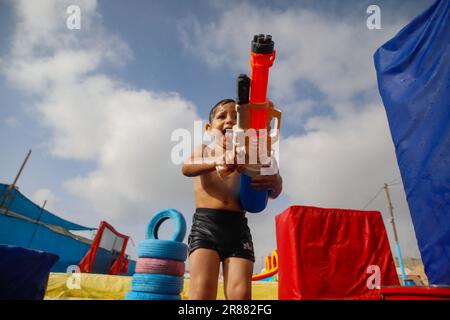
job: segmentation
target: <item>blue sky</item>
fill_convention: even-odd
[[[285,191],[282,197],[271,204],[263,215],[250,217],[258,256],[269,254],[275,245],[273,216],[292,204],[300,204],[361,209],[385,182],[397,179],[399,174],[384,112],[377,90],[372,59],[372,53],[433,1],[174,1],[74,1],[56,3],[49,1],[0,1],[0,151],[1,155],[0,182],[11,183],[28,149],[33,149],[33,154],[19,182],[20,190],[38,202],[48,199],[48,207],[63,217],[88,226],[97,226],[101,218],[112,222],[118,230],[131,235],[136,242],[143,240],[143,228],[152,212],[162,207],[174,206],[180,209],[190,224],[193,208],[192,182],[181,176],[180,168],[166,161],[171,149],[170,133],[177,127],[191,128],[194,120],[206,119],[212,104],[225,97],[235,97],[235,76],[249,71],[248,60],[249,42],[254,33],[272,33],[278,55],[271,73],[269,95],[283,112],[280,169],[285,178]],[[419,256],[403,190],[397,184],[392,191],[398,220],[401,243],[407,256]],[[82,10],[81,30],[67,30],[65,8],[71,4],[78,4]],[[368,30],[366,9],[372,3],[381,7],[382,30]],[[381,211],[387,217],[385,200],[381,195],[367,208]],[[390,236],[390,225],[386,224]]]

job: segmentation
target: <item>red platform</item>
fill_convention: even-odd
[[[428,287],[418,286],[413,286],[409,287],[407,286],[397,287],[382,287],[380,291],[381,297],[384,300],[450,300],[450,286],[432,286]]]
[[[380,290],[369,289],[368,284],[371,274],[367,269],[375,265],[379,267],[380,286],[398,286],[399,282],[384,225],[380,212],[376,211],[368,211],[337,209],[329,209],[301,206],[291,206],[275,218],[276,224],[277,247],[279,258],[279,299],[285,300],[298,299],[380,299]]]

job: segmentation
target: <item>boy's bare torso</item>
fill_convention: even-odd
[[[201,175],[194,178],[194,185],[196,208],[209,208],[244,212],[240,206],[239,197],[239,189],[240,177],[239,173],[235,171],[223,178],[220,177],[215,170],[206,174]]]

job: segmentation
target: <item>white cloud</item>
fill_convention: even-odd
[[[29,90],[29,92],[42,94],[51,90],[56,86],[64,86],[69,87],[73,85],[76,80],[97,68],[101,57],[100,53],[95,51],[71,50],[64,49],[55,51],[53,55],[40,58],[30,57],[18,59],[14,59],[7,70],[7,75],[12,82],[23,89]]]
[[[57,202],[58,202],[57,198],[51,190],[46,188],[42,188],[37,190],[31,195],[31,197],[32,201],[37,204],[37,205],[42,207],[45,202],[45,209],[52,212],[54,212],[58,209]]]
[[[213,67],[226,66],[242,72],[249,72],[249,57],[250,41],[254,34],[264,33],[273,35],[277,57],[271,71],[270,86],[273,90],[271,93],[273,98],[285,101],[300,97],[303,92],[296,92],[296,81],[309,81],[333,102],[337,99],[345,101],[358,92],[375,88],[375,73],[372,61],[372,53],[401,27],[401,21],[395,26],[384,26],[382,30],[372,31],[366,28],[365,20],[330,19],[319,13],[305,9],[273,10],[264,7],[258,8],[248,4],[242,4],[226,9],[218,20],[203,26],[193,15],[180,23],[180,30],[183,36],[185,50],[209,63]],[[246,17],[237,23],[235,17]]]
[[[285,190],[291,198],[308,205],[317,205],[327,207],[347,207],[360,208],[364,205],[364,201],[381,185],[399,174],[383,108],[378,105],[367,107],[367,111],[337,119],[317,118],[310,120],[307,126],[310,130],[305,136],[296,136],[285,139],[280,147],[281,153],[280,165],[286,177],[296,177],[296,179],[286,179],[284,184]]]
[[[381,105],[370,105],[360,112],[336,119],[320,117],[312,119],[305,125],[309,132],[302,136],[292,136],[281,141],[280,152],[280,163],[281,173],[284,178],[283,193],[289,197],[289,205],[299,204],[329,208],[349,208],[381,211],[391,245],[394,241],[384,190],[365,208],[369,201],[383,185],[400,176],[391,139],[387,125],[386,115]],[[418,257],[417,243],[403,188],[399,177],[394,186],[390,187],[391,196],[395,207],[394,212],[401,246],[405,257]],[[260,231],[256,242],[267,243],[267,232]],[[274,221],[266,220],[265,228],[269,230],[273,229]],[[278,207],[273,211],[268,210],[269,215],[272,212],[279,213],[283,209]],[[259,227],[263,224],[259,221],[255,221],[255,226]],[[391,250],[395,255],[395,247]]]
[[[97,34],[86,38],[84,36],[94,31],[99,24],[100,18],[96,12],[97,4],[96,0],[57,1],[51,0],[41,0],[39,1],[15,1],[13,3],[18,21],[12,47],[12,54],[17,57],[26,57],[30,55],[34,57],[45,56],[55,48],[69,47],[71,46],[75,47],[82,43],[91,42],[92,45],[98,44],[100,39]],[[81,31],[69,30],[66,25],[66,21],[69,16],[66,11],[67,7],[73,4],[80,6],[82,20]]]
[[[175,95],[158,95],[147,92],[115,92],[105,103],[105,110],[96,120],[102,122],[104,137],[99,137],[99,142],[93,144],[99,148],[95,156],[99,167],[87,176],[74,179],[65,184],[71,191],[88,199],[97,206],[98,210],[107,212],[111,215],[129,217],[130,208],[138,209],[139,205],[146,204],[148,209],[132,213],[147,215],[161,206],[166,207],[181,205],[189,201],[191,191],[189,181],[181,176],[180,168],[171,162],[170,152],[173,145],[170,139],[170,135],[173,130],[180,127],[188,127],[196,118],[195,113],[188,103]]]
[[[101,23],[101,18],[96,12],[96,1],[84,1],[42,2],[21,1],[14,4],[19,19],[5,73],[10,82],[27,94],[34,94],[39,122],[51,130],[51,138],[47,143],[48,151],[55,156],[67,159],[89,161],[94,164],[94,170],[67,180],[63,185],[70,193],[90,202],[98,215],[80,223],[95,225],[100,218],[116,223],[134,225],[142,229],[153,211],[166,207],[192,206],[192,200],[190,180],[183,177],[178,166],[173,165],[170,158],[170,151],[174,143],[170,139],[171,132],[177,128],[190,128],[198,117],[194,105],[177,94],[135,89],[120,81],[104,74],[99,70],[104,66],[119,67],[133,56],[126,43],[106,31]],[[68,30],[65,24],[67,5],[79,4],[82,14],[81,30]]]
[[[20,122],[18,118],[14,116],[9,116],[4,119],[3,118],[3,123],[12,128],[15,128],[19,126],[20,124]]]

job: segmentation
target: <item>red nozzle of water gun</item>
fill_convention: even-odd
[[[271,35],[265,35],[261,34],[259,35],[255,35],[251,44],[251,58],[250,62],[251,68],[250,103],[265,103],[267,99],[267,93],[269,69],[273,64],[276,52],[274,49],[274,43]]]

